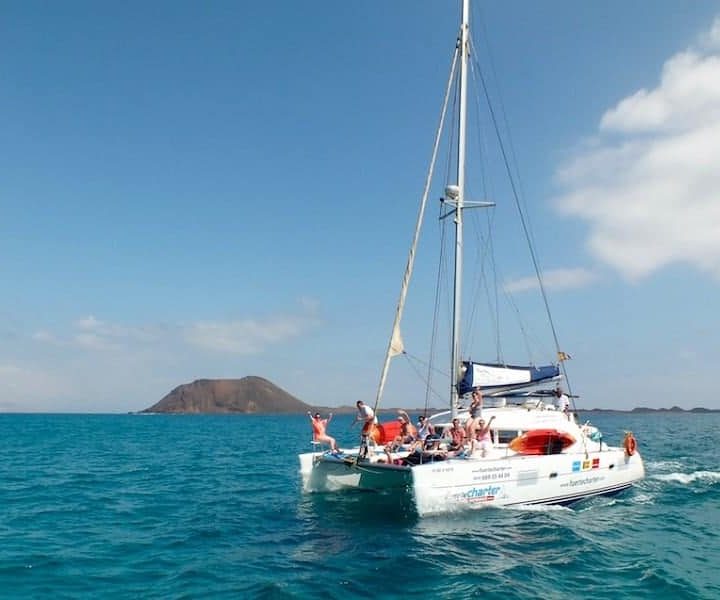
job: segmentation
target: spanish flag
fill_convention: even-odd
[[[562,351],[558,351],[558,361],[561,362],[568,360],[570,360],[572,357],[568,354]]]

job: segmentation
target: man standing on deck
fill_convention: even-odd
[[[563,412],[570,421],[569,409],[570,411],[570,402],[569,398],[562,389],[558,383],[555,390],[556,402],[556,409]]]
[[[353,424],[359,421],[363,421],[364,424],[361,433],[361,440],[359,456],[361,458],[366,458],[368,449],[368,437],[370,434],[375,421],[375,414],[372,408],[367,405],[365,405],[363,401],[359,400],[356,403],[358,413]]]

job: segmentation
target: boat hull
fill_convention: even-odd
[[[471,507],[541,504],[569,504],[594,496],[618,493],[644,477],[644,468],[640,455],[627,456],[621,448],[587,453],[566,453],[549,456],[519,455],[499,459],[453,460],[441,465],[421,465],[413,469],[413,491],[416,508],[421,516]]]
[[[570,452],[554,455],[517,455],[472,459],[453,459],[407,467],[383,464],[356,462],[351,458],[333,458],[315,453],[300,456],[304,491],[334,491],[342,489],[354,489],[392,492],[411,496],[418,514],[422,516],[481,507],[544,504],[569,504],[594,496],[618,493],[644,477],[644,466],[639,452],[629,457],[620,447],[593,452]]]
[[[405,466],[357,461],[353,454],[335,456],[327,453],[308,453],[299,455],[304,491],[311,492],[336,491],[346,489],[354,489],[372,491],[386,491],[390,490],[405,493],[410,489],[412,482],[411,468]]]

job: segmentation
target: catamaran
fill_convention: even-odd
[[[445,187],[442,218],[454,218],[454,263],[451,323],[449,409],[428,417],[439,436],[410,444],[397,443],[398,422],[380,423],[358,447],[337,452],[319,449],[299,455],[303,490],[310,493],[358,489],[410,496],[420,516],[471,507],[535,504],[570,504],[593,496],[613,494],[626,489],[644,477],[644,465],[633,434],[627,431],[622,446],[609,446],[596,426],[580,422],[569,404],[574,396],[559,389],[560,380],[569,385],[565,364],[568,355],[561,351],[553,328],[557,357],[554,363],[539,366],[507,364],[503,361],[478,362],[461,358],[463,255],[463,228],[466,209],[492,209],[494,203],[471,201],[466,196],[466,161],[468,72],[473,45],[470,30],[470,0],[461,0],[461,21],[429,171],[421,203],[375,401],[375,413],[380,405],[392,358],[405,352],[400,328],[433,173],[451,96],[456,99],[457,107],[454,181]],[[462,424],[472,417],[466,398],[476,389],[483,393],[482,418],[489,425],[489,441],[480,451],[454,446],[444,437],[455,420]],[[528,245],[542,295],[546,299],[541,273],[532,245]]]

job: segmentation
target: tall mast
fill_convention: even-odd
[[[459,40],[460,48],[459,115],[457,165],[457,194],[455,216],[455,250],[452,340],[451,373],[451,387],[450,396],[452,416],[457,416],[457,384],[459,380],[460,368],[460,343],[463,240],[463,212],[465,197],[466,128],[467,112],[467,71],[469,51],[469,0],[462,0],[462,17]]]

